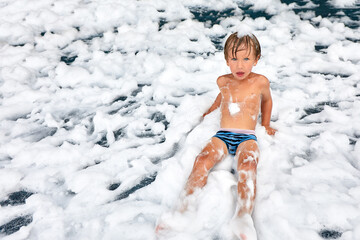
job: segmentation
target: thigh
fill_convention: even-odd
[[[254,140],[249,140],[240,144],[237,149],[236,156],[236,157],[238,161],[238,170],[242,169],[243,170],[247,170],[250,168],[256,168],[260,154],[257,142]]]
[[[226,144],[221,140],[215,137],[213,137],[209,142],[203,149],[199,155],[198,156],[195,162],[195,165],[205,165],[206,169],[210,169],[214,167],[214,165],[221,161],[227,153],[227,151]]]

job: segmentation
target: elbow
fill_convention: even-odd
[[[264,101],[262,101],[261,106],[262,111],[266,110],[270,110],[271,111],[273,103],[272,104],[272,99],[271,98]]]

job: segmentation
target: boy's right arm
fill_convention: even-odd
[[[221,99],[222,97],[220,92],[217,96],[217,97],[212,105],[207,111],[207,112],[204,113],[203,116],[204,117],[219,107],[221,102]]]
[[[209,114],[220,106],[222,98],[222,96],[221,91],[217,96],[214,102],[210,108],[209,107],[208,111],[203,114],[203,118],[204,117]],[[227,81],[225,75],[223,76],[218,77],[217,82],[217,84],[220,90],[224,85],[225,85]]]

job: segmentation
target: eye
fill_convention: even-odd
[[[230,60],[235,61],[237,60],[237,58],[233,58]]]
[[[247,58],[244,58],[245,61],[249,61],[251,59]]]

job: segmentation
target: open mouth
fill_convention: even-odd
[[[243,72],[236,72],[236,75],[240,77],[244,76],[245,73]]]

